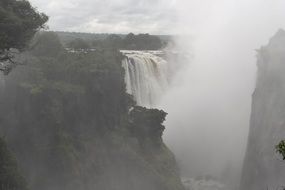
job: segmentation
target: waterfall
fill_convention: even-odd
[[[159,101],[161,97],[165,92],[168,86],[168,68],[167,61],[162,58],[163,52],[159,51],[130,51],[122,50],[121,52],[127,57],[122,61],[122,65],[125,71],[125,80],[127,93],[131,94],[134,98],[138,105],[148,107],[152,107],[156,105]]]

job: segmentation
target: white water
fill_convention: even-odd
[[[162,96],[165,92],[169,85],[168,78],[168,65],[166,60],[162,58],[164,52],[160,51],[130,51],[123,50],[121,51],[126,57],[123,61],[122,65],[125,71],[125,80],[127,92],[133,96],[138,105],[148,107],[154,107],[159,101]]]

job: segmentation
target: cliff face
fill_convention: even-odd
[[[121,63],[123,57],[117,50],[99,50],[95,52],[82,52],[68,53],[61,47],[55,35],[51,33],[46,33],[41,36],[28,65],[15,69],[6,79],[5,91],[0,96],[0,135],[4,135],[8,146],[15,156],[20,170],[26,180],[30,190],[95,190],[183,190],[173,154],[167,149],[161,138],[164,128],[162,124],[167,114],[161,110],[150,109],[134,106],[134,101],[126,92],[123,69]]]
[[[246,155],[244,162],[244,166],[242,175],[241,188],[243,190],[249,189],[250,190],[272,189],[273,190],[285,185],[285,163],[275,151],[275,147],[279,142],[281,140],[285,138],[285,31],[279,30],[276,35],[272,38],[267,46],[261,48],[258,52],[258,59],[257,63],[258,69],[258,76],[255,90],[252,97],[252,110],[250,124],[250,130]]]

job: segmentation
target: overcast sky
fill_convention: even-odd
[[[33,6],[37,7],[39,11],[44,12],[51,17],[48,24],[51,30],[68,31],[93,32],[96,33],[130,33],[128,32],[141,33],[148,32],[154,34],[162,34],[177,33],[174,26],[176,22],[176,0],[48,0],[30,0]]]
[[[266,27],[278,22],[281,28],[280,20],[284,19],[285,13],[285,1],[281,0],[252,0],[248,1],[234,0],[30,0],[33,6],[37,7],[39,11],[44,12],[51,17],[48,24],[51,30],[64,31],[95,32],[93,33],[127,33],[131,32],[138,33],[167,34],[173,34],[182,33],[186,30],[203,30],[210,25],[214,24],[222,24],[229,21],[234,13],[238,10],[239,17],[249,14],[242,22],[252,25],[256,23]],[[225,17],[223,17],[226,10],[228,12]],[[255,15],[259,18],[254,18]]]

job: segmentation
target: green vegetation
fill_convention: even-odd
[[[282,155],[283,160],[285,160],[285,140],[283,140],[281,141],[280,142],[278,145],[276,145],[275,149],[276,147],[276,152]]]
[[[27,189],[27,185],[24,179],[19,173],[16,160],[12,154],[8,149],[6,144],[3,139],[0,138],[0,189],[6,190],[25,190]]]
[[[1,0],[0,5],[0,18],[1,28],[0,37],[1,41],[0,48],[1,51],[8,50],[11,48],[23,49],[22,48],[26,47],[27,43],[39,29],[44,27],[44,25],[49,18],[43,13],[39,13],[32,7],[28,1],[5,0]]]
[[[28,43],[33,36],[39,29],[43,28],[48,19],[48,17],[42,13],[38,13],[30,4],[28,1],[6,0],[1,0],[0,3],[0,69],[4,74],[8,74],[11,70],[17,63],[13,60],[14,56],[11,52],[11,47],[20,51],[25,49]],[[1,137],[0,140],[0,188],[10,190],[24,190],[28,188],[24,179],[21,175],[17,166],[17,162],[11,152],[9,151],[5,142]]]
[[[130,129],[133,135],[137,138],[138,138],[142,145],[146,143],[143,141],[149,140],[154,144],[158,145],[159,147],[162,143],[162,141],[161,137],[163,132],[165,128],[162,124],[165,119],[166,115],[165,111],[153,109],[148,109],[143,107],[135,106],[131,112],[130,111],[130,116],[131,122],[133,125]]]
[[[94,33],[89,33],[71,32],[67,32],[57,31],[59,32],[54,32],[57,34],[61,41],[63,45],[65,45],[69,43],[74,40],[79,38],[85,40],[83,41],[92,42],[94,40],[102,40],[106,38],[110,34]],[[121,34],[120,36],[122,36]]]
[[[121,49],[146,50],[155,50],[160,49],[166,47],[168,43],[172,41],[172,37],[168,35],[157,35],[141,34],[135,35],[132,33],[126,35],[124,34],[105,34],[87,33],[65,32],[56,32],[56,33],[59,37],[63,45],[69,47],[69,44],[76,39],[81,39],[88,43],[91,48],[100,47],[98,48],[106,47],[104,48],[109,47]]]
[[[180,181],[174,157],[164,144],[161,137],[164,130],[163,122],[166,114],[163,110],[149,109],[137,106],[131,96],[126,93],[124,78],[124,71],[121,65],[123,55],[115,48],[104,48],[93,51],[69,53],[62,47],[56,34],[51,32],[41,32],[35,38],[30,63],[24,67],[17,67],[7,78],[5,91],[0,97],[1,102],[0,109],[0,132],[4,133],[7,138],[7,142],[13,149],[29,185],[32,190],[43,189],[77,190],[84,189],[115,189],[120,190],[131,189],[142,190],[146,189],[155,190],[182,190],[183,186]]]
[[[11,71],[13,64],[16,64],[13,59],[14,57],[10,50],[12,48],[20,50],[20,51],[26,48],[27,44],[38,30],[45,27],[45,23],[47,22],[48,18],[45,14],[37,12],[31,5],[28,1],[24,0],[1,0],[0,3],[0,63],[5,62],[9,63],[1,67],[0,66],[0,70],[7,74]]]
[[[0,70],[6,74],[10,73],[5,80],[5,90],[0,95],[0,134],[5,136],[5,141],[0,137],[0,190],[50,190],[91,190],[95,189],[122,190],[130,189],[135,190],[183,190],[173,154],[167,149],[162,140],[162,134],[165,128],[162,124],[166,116],[164,111],[136,106],[132,97],[126,93],[124,78],[124,71],[121,64],[124,57],[117,49],[153,50],[162,48],[165,44],[159,37],[147,34],[111,35],[98,35],[101,37],[91,40],[94,35],[82,34],[75,38],[71,35],[67,37],[67,33],[60,33],[60,39],[55,32],[36,32],[44,27],[48,17],[34,9],[27,0],[0,0]],[[10,74],[11,69],[18,64],[11,49],[17,49],[19,54],[23,51],[27,51],[26,57],[29,61],[25,67],[18,67]],[[77,51],[66,51],[60,40],[68,47]],[[97,51],[84,51],[94,47]],[[31,48],[26,48],[29,43]]]
[[[155,50],[159,49],[163,47],[163,45],[160,38],[156,36],[154,36],[147,34],[141,34],[135,35],[132,33],[130,33],[124,38],[123,45],[124,43],[123,47],[124,49],[137,50]]]
[[[78,38],[72,39],[72,37],[68,43],[67,41],[65,47],[71,48],[76,50],[81,49],[95,48],[96,49],[115,49],[136,50],[156,50],[161,49],[167,45],[167,42],[163,41],[157,36],[146,34],[140,34],[136,35],[132,33],[129,34],[125,36],[112,34],[113,35],[106,35],[106,37],[102,39],[101,38],[97,39],[89,40],[82,38]]]
[[[72,41],[67,45],[68,47],[73,49],[76,50],[84,50],[90,48],[90,46],[87,42],[80,38],[76,38],[76,39]]]

